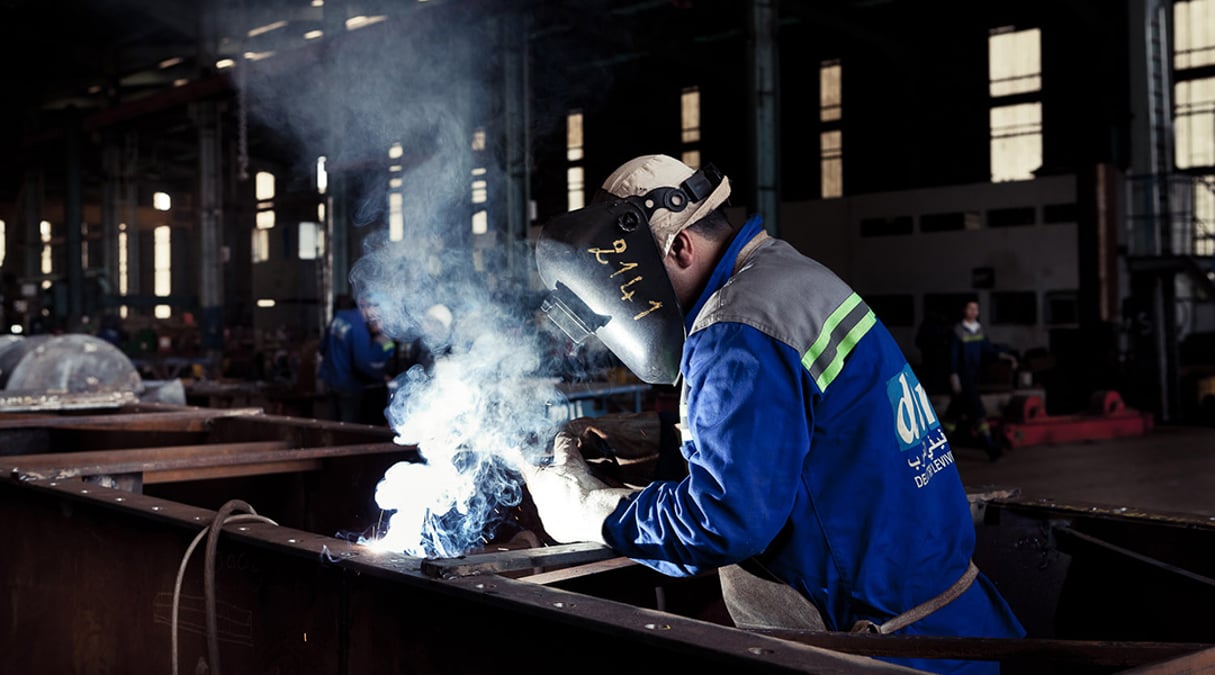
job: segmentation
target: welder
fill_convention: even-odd
[[[827,268],[766,233],[759,214],[737,227],[724,214],[731,181],[711,166],[696,170],[664,154],[632,158],[611,174],[590,206],[556,217],[543,228],[535,250],[540,276],[551,291],[544,311],[576,341],[595,335],[643,381],[680,387],[680,430],[687,474],[679,481],[656,481],[639,490],[611,487],[591,474],[571,434],[557,434],[550,465],[525,468],[525,479],[547,533],[559,542],[593,541],[670,576],[690,576],[718,570],[729,614],[740,627],[810,629],[941,636],[1022,637],[1025,631],[993,584],[971,561],[976,536],[969,505],[946,438],[929,398],[890,334],[858,294]],[[933,672],[996,672],[995,662],[889,658],[895,662]]]

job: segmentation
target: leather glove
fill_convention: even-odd
[[[525,465],[522,472],[546,532],[556,541],[566,543],[585,541],[605,544],[602,532],[603,521],[616,509],[622,499],[634,491],[626,488],[613,488],[592,475],[578,448],[578,439],[570,433],[561,432],[554,439],[553,462],[547,466],[540,467]]]
[[[949,379],[951,390],[954,394],[960,394],[962,390],[959,374],[954,373],[949,376]]]

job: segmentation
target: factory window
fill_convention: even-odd
[[[842,197],[842,132],[838,130],[824,131],[820,135],[821,169],[821,192],[823,198]]]
[[[1033,172],[1042,164],[1042,137],[1040,35],[1039,29],[1019,30],[1007,27],[993,30],[989,36],[990,151],[991,181],[996,182],[1033,179]]]
[[[972,293],[928,293],[924,295],[923,306],[925,317],[935,317],[949,324],[956,323],[962,319],[964,307],[968,302],[976,300],[976,295]]]
[[[1174,56],[1175,68],[1179,70],[1215,65],[1215,0],[1185,0],[1174,3]]]
[[[981,213],[973,211],[960,212],[934,213],[920,216],[920,231],[926,233],[966,230],[976,230],[980,228],[981,222]]]
[[[171,235],[169,226],[163,225],[154,229],[153,267],[154,273],[154,296],[159,297],[168,297],[171,293]],[[157,305],[154,310],[155,318],[167,318],[172,314],[169,305]]]
[[[567,161],[574,162],[584,159],[583,113],[579,110],[573,110],[567,114]]]
[[[327,191],[328,179],[326,167],[326,156],[318,156],[316,163],[316,187],[318,193],[323,194]]]
[[[987,226],[994,228],[1033,225],[1036,221],[1036,207],[1028,207],[1015,207],[996,209],[992,209],[987,212]]]
[[[1175,85],[1175,118],[1176,166],[1180,168],[1215,166],[1215,77],[1177,81]]]
[[[700,167],[700,151],[696,146],[701,140],[700,116],[701,110],[700,92],[698,87],[685,87],[681,93],[681,140],[684,145],[680,159],[694,170]]]
[[[472,234],[476,235],[485,234],[488,232],[488,215],[486,210],[480,210],[473,213],[471,222]]]
[[[823,62],[820,67],[820,121],[836,121],[841,119],[842,96],[841,92],[842,72],[839,60]]]
[[[1037,297],[1035,291],[999,291],[991,293],[991,321],[993,325],[1035,325],[1037,321]]]
[[[890,217],[871,217],[862,219],[860,223],[860,232],[863,237],[901,235],[911,234],[913,230],[913,218],[907,215]]]
[[[119,295],[123,296],[127,295],[129,288],[129,256],[127,227],[125,223],[119,223],[117,255],[118,269],[118,277],[117,282]]]
[[[302,260],[312,260],[316,259],[323,249],[323,232],[318,223],[312,222],[300,222],[298,228],[298,258]]]
[[[256,229],[252,232],[251,247],[251,255],[253,263],[265,262],[269,260],[269,231],[264,229]]]
[[[686,144],[695,143],[701,141],[700,120],[700,92],[697,86],[683,88],[681,95],[681,141]]]
[[[1070,203],[1048,204],[1043,206],[1043,222],[1046,224],[1076,223],[1076,203]]]
[[[269,298],[259,298],[256,302],[256,306],[260,308],[272,308],[276,306],[276,300]]]
[[[1072,289],[1063,291],[1048,291],[1044,294],[1043,311],[1045,324],[1053,326],[1058,325],[1073,325],[1078,323],[1078,293]]]
[[[52,227],[50,222],[44,220],[40,222],[40,233],[41,249],[40,270],[42,274],[51,274],[53,270]]]
[[[574,210],[582,208],[585,204],[584,199],[584,171],[582,167],[572,166],[567,169],[568,210]]]
[[[914,325],[915,318],[914,309],[914,296],[910,294],[882,294],[872,295],[866,294],[863,299],[877,317],[887,326],[900,327],[909,327]]]
[[[403,196],[401,192],[397,191],[391,191],[388,195],[388,221],[389,239],[392,241],[401,241],[403,237],[404,224],[403,217]]]
[[[275,198],[275,176],[271,173],[262,171],[256,173],[255,182],[255,191],[256,199],[260,202],[272,200]]]
[[[0,220],[0,267],[3,266],[6,255],[6,225],[4,220]]]
[[[843,195],[842,154],[842,67],[838,59],[820,63],[820,154],[821,198],[839,197]]]
[[[585,158],[584,147],[584,124],[583,113],[576,109],[570,111],[567,115],[567,161],[574,163],[580,162]],[[567,169],[567,210],[581,209],[585,204],[585,195],[584,172],[583,167],[578,164],[571,164]]]
[[[164,192],[155,192],[153,195],[153,205],[154,209],[162,211],[167,211],[171,209],[171,198],[169,194]]]
[[[1215,175],[1197,176],[1194,183],[1193,216],[1194,228],[1194,254],[1200,256],[1210,256],[1215,255]]]
[[[255,176],[255,198],[257,202],[257,211],[255,215],[255,225],[257,229],[266,230],[274,228],[276,220],[273,201],[276,195],[275,180],[274,175],[268,172],[257,172]]]

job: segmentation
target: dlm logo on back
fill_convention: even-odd
[[[888,380],[887,391],[894,415],[895,428],[902,452],[920,447],[926,435],[940,426],[924,388],[908,365],[897,375]]]

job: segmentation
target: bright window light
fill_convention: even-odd
[[[6,225],[4,220],[0,220],[0,266],[3,266],[4,260],[6,256]]]
[[[584,181],[584,169],[581,167],[569,167],[567,170],[567,210],[571,211],[585,207]]]
[[[842,132],[838,130],[822,131],[820,138],[821,194],[822,198],[842,197]]]
[[[158,297],[165,297],[171,295],[171,234],[169,226],[159,226],[154,229],[154,295]]]
[[[477,235],[486,234],[488,230],[488,220],[487,213],[484,209],[479,211],[474,212],[472,216],[471,227],[472,234]]]
[[[688,87],[683,89],[681,96],[681,119],[682,143],[693,143],[701,141],[700,128],[700,93],[698,87]]]
[[[252,232],[251,249],[251,257],[253,263],[257,263],[264,262],[269,260],[269,230],[261,229],[256,229]]]
[[[230,58],[225,58],[217,61],[215,65],[217,70],[222,70],[231,68],[235,65],[235,61]]]
[[[400,189],[403,185],[403,179],[398,177],[390,178],[389,185],[390,189]]]
[[[312,40],[317,39],[323,36],[323,31],[319,30],[311,30],[304,33],[304,39],[308,40]]]
[[[256,301],[257,307],[262,308],[271,308],[275,306],[277,302],[273,299],[265,298],[260,298]]]
[[[254,37],[280,29],[288,25],[288,22],[284,20],[280,20],[269,24],[254,28],[248,31],[247,36],[250,37]]]
[[[118,237],[118,277],[117,282],[119,294],[123,296],[127,295],[129,290],[129,252],[128,235],[125,223],[120,223]]]
[[[484,151],[486,148],[486,134],[484,128],[479,128],[474,131],[471,147],[472,151]]]
[[[255,193],[257,201],[266,201],[275,199],[275,177],[272,173],[263,171],[258,171],[255,177]]]
[[[302,260],[312,260],[316,259],[319,252],[319,236],[321,231],[318,223],[312,222],[300,222],[298,230],[298,258]]]
[[[1190,0],[1174,2],[1174,62],[1177,69],[1193,68],[1215,64],[1215,0]]]
[[[268,230],[274,228],[275,224],[275,211],[271,209],[269,210],[264,210],[256,212],[256,228],[262,230]]]
[[[1202,167],[1215,165],[1215,77],[1179,81],[1174,85],[1175,105],[1175,162],[1178,168]]]
[[[392,159],[396,159],[403,156],[403,148],[400,142],[394,142],[390,147],[388,153],[388,157]]]
[[[171,209],[171,198],[169,194],[164,192],[155,192],[153,195],[153,205],[154,209],[162,211],[167,211]]]
[[[696,169],[700,168],[700,159],[701,161],[700,151],[696,150],[689,150],[681,153],[681,161],[691,168]]]
[[[835,121],[841,119],[842,97],[842,72],[840,63],[836,61],[823,62],[820,68],[820,121]]]
[[[345,23],[347,30],[355,30],[384,21],[388,18],[386,15],[368,16],[361,15],[348,18]]]
[[[165,305],[156,305],[154,309],[154,316],[158,319],[166,319],[171,317],[171,309],[169,305]]]
[[[326,167],[326,156],[320,156],[317,158],[316,169],[316,183],[318,193],[323,194],[326,192],[328,183]]]
[[[50,222],[44,220],[40,222],[40,240],[42,244],[40,264],[40,270],[42,274],[51,274],[53,271],[53,254],[51,241],[52,237],[52,227]]]
[[[580,110],[574,110],[567,114],[567,161],[578,161],[584,158],[584,137],[583,114]]]
[[[990,112],[991,144],[991,173],[993,182],[1029,180],[1034,178],[1033,171],[1042,165],[1042,122],[1041,103],[1034,102],[992,108]]]
[[[13,334],[22,334],[24,330],[22,324],[14,324],[10,326],[10,332]]]
[[[181,57],[171,57],[173,58],[166,59],[162,61],[158,64],[160,69],[167,69],[180,64],[185,60]]]
[[[989,83],[990,95],[994,97],[1037,91],[1041,90],[1040,30],[1036,28],[1018,31],[1007,28],[995,30],[989,37]]]
[[[472,181],[472,203],[477,204],[481,204],[486,202],[488,193],[487,185],[487,181],[482,179]]]
[[[403,239],[403,197],[401,193],[397,192],[390,192],[388,196],[389,212],[388,216],[389,224],[389,239],[392,241],[399,241]]]

